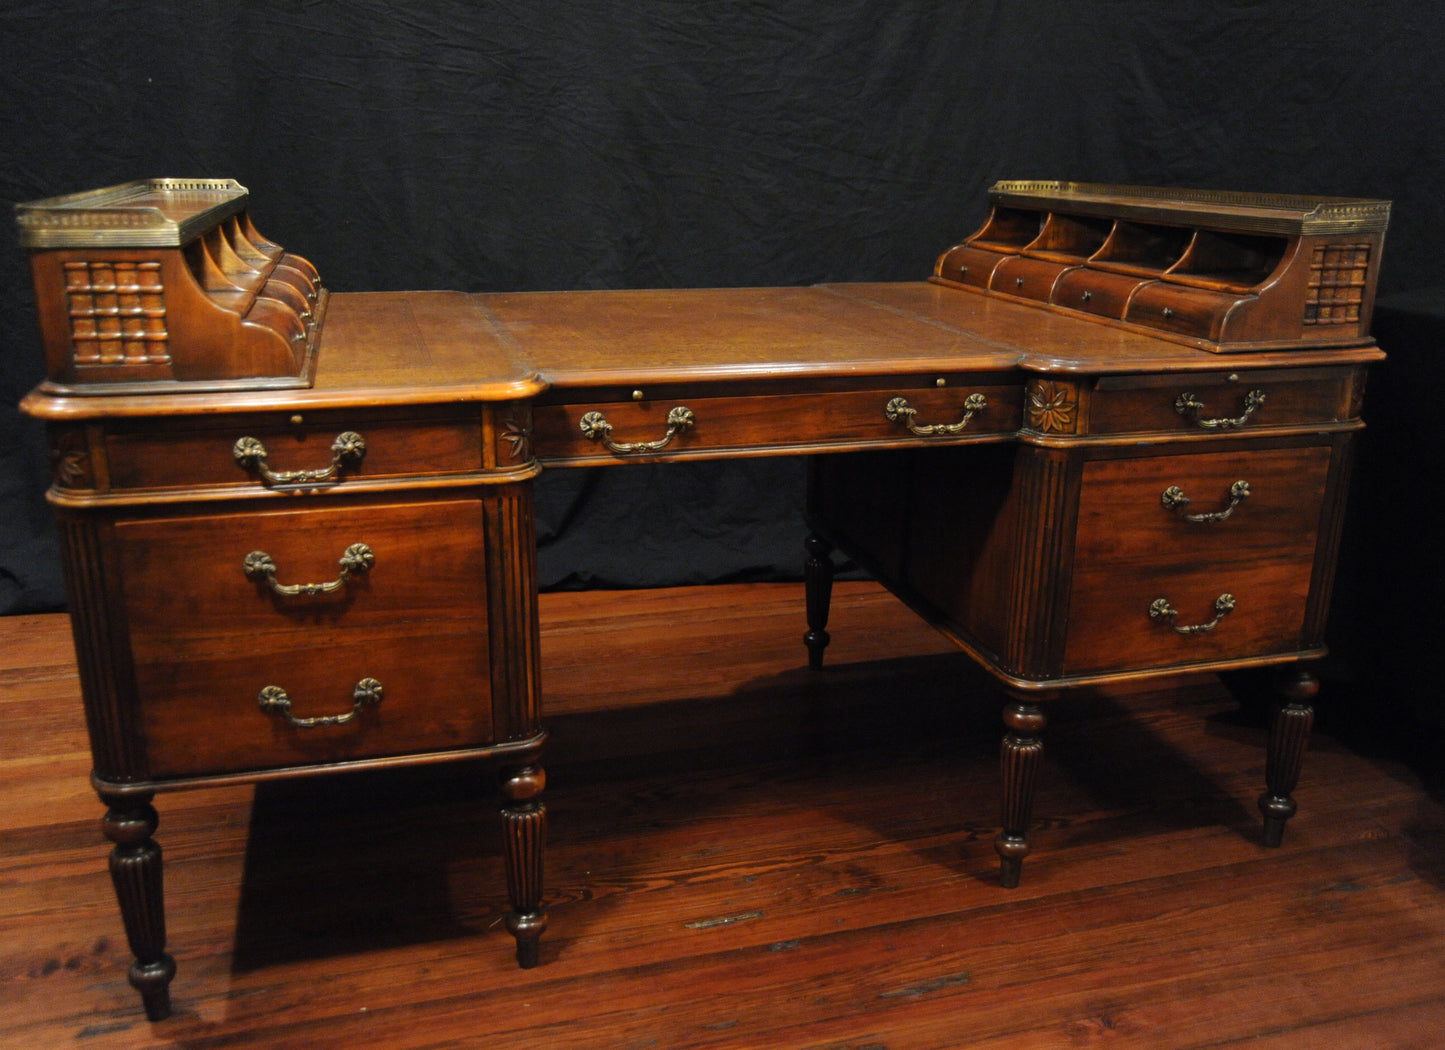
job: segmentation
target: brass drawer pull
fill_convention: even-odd
[[[243,560],[243,568],[247,577],[253,580],[263,580],[275,594],[286,596],[312,596],[330,594],[342,589],[350,578],[364,574],[370,570],[376,561],[373,550],[366,543],[355,543],[348,546],[339,561],[340,571],[336,579],[325,583],[281,584],[276,579],[277,565],[267,552],[258,550],[248,553]]]
[[[1266,396],[1261,389],[1252,389],[1245,395],[1242,415],[1236,417],[1200,418],[1200,414],[1206,406],[1192,393],[1181,393],[1176,399],[1174,406],[1176,411],[1182,416],[1188,417],[1193,414],[1193,421],[1197,426],[1207,429],[1230,429],[1242,426],[1259,406],[1264,403]]]
[[[944,436],[955,435],[962,432],[975,414],[987,407],[987,399],[985,395],[976,392],[968,395],[964,402],[964,414],[958,423],[922,425],[914,423],[918,411],[909,405],[906,398],[900,396],[892,398],[885,406],[884,413],[889,422],[897,423],[902,422],[910,432],[918,436]]]
[[[1177,486],[1169,486],[1161,495],[1161,503],[1165,509],[1177,513],[1183,520],[1193,523],[1212,523],[1224,521],[1230,517],[1235,508],[1251,495],[1251,489],[1247,480],[1240,479],[1233,483],[1229,490],[1229,504],[1224,508],[1213,512],[1185,513],[1191,502],[1190,498]]]
[[[311,728],[344,725],[354,720],[363,707],[370,705],[379,705],[383,698],[383,687],[377,679],[366,677],[357,682],[353,690],[353,706],[349,712],[338,715],[298,718],[291,714],[291,699],[282,687],[271,685],[265,686],[258,695],[258,703],[262,712],[279,716],[295,728]]]
[[[332,461],[327,467],[317,469],[276,472],[269,469],[267,462],[268,452],[261,440],[248,436],[239,438],[233,447],[233,457],[244,469],[256,471],[267,484],[315,483],[339,477],[344,466],[354,466],[360,462],[366,451],[365,439],[357,432],[347,431],[338,435],[331,445]]]
[[[1213,630],[1235,607],[1235,597],[1231,594],[1225,593],[1218,596],[1214,603],[1214,618],[1207,623],[1182,626],[1173,623],[1180,613],[1172,607],[1167,598],[1158,598],[1151,603],[1149,610],[1150,619],[1157,623],[1169,626],[1177,633],[1183,635],[1191,635],[1205,633]]]
[[[677,405],[670,410],[667,417],[667,430],[662,438],[654,441],[626,443],[613,441],[609,436],[613,428],[600,411],[590,411],[580,419],[580,430],[590,440],[599,441],[610,451],[618,455],[628,455],[659,451],[668,445],[677,434],[692,428],[696,422],[696,415],[687,406]]]

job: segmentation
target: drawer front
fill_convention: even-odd
[[[1329,446],[1099,460],[1084,465],[1075,548],[1075,564],[1125,573],[1160,567],[1192,568],[1207,562],[1243,562],[1313,552],[1332,454]]]
[[[964,245],[949,251],[940,262],[937,273],[939,277],[986,290],[990,285],[994,271],[1004,259],[1013,257],[985,249]]]
[[[1146,281],[1141,277],[1085,268],[1081,268],[1066,273],[1060,277],[1054,290],[1053,304],[1113,319],[1122,319],[1131,298]]]
[[[1095,461],[1084,465],[1064,661],[1064,674],[1160,667],[1283,652],[1299,649],[1331,454],[1328,446]]]
[[[1216,435],[1272,428],[1350,421],[1355,415],[1353,370],[1321,369],[1283,373],[1274,371],[1110,377],[1100,380],[1090,396],[1089,429],[1094,434],[1145,432]]]
[[[1066,273],[1078,268],[1078,263],[1064,263],[1021,256],[1004,260],[994,270],[990,278],[989,288],[993,291],[1047,303],[1052,301],[1056,284]]]
[[[1268,562],[1214,566],[1205,571],[1145,570],[1123,577],[1115,573],[1083,572],[1075,574],[1063,666],[1064,675],[1161,668],[1290,652],[1299,649],[1311,576],[1312,558],[1283,558]],[[1151,616],[1151,609],[1162,599],[1173,616]],[[1182,634],[1174,628],[1201,628]]]
[[[161,428],[150,422],[131,429],[120,423],[112,424],[104,442],[112,488],[137,489],[205,486],[269,487],[279,483],[266,479],[262,467],[274,474],[321,473],[335,467],[335,475],[321,480],[342,485],[349,480],[475,473],[483,468],[483,428],[480,418],[424,419],[389,418],[369,409],[364,422],[344,413],[301,415],[282,413],[230,419],[203,426],[177,425]],[[249,455],[238,457],[237,448],[245,439]],[[359,435],[359,444],[343,435]]]
[[[544,462],[591,464],[640,459],[661,459],[715,456],[743,450],[754,452],[910,445],[1013,434],[1020,427],[1022,392],[1019,384],[980,384],[961,379],[943,386],[920,386],[916,380],[893,387],[794,395],[780,394],[625,401],[580,401],[576,404],[536,406],[533,411],[536,456]],[[679,409],[691,416],[685,425],[674,425]],[[910,423],[917,429],[932,432],[921,435],[909,430]]]
[[[117,522],[115,529],[149,776],[164,777],[266,769],[488,744],[493,739],[482,504],[475,499]],[[356,543],[371,550],[371,564],[342,571],[338,560]],[[285,691],[290,717],[276,705],[263,710],[259,699],[268,686]],[[357,686],[369,679],[380,683],[382,696],[356,699]],[[294,724],[332,716],[345,716],[338,724]],[[273,571],[256,568],[267,559]]]
[[[1235,305],[1255,300],[1239,291],[1222,291],[1185,287],[1178,284],[1161,281],[1139,289],[1129,302],[1125,318],[1129,322],[1158,330],[1216,342],[1222,339],[1225,320]]]

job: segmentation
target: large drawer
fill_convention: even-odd
[[[1243,449],[1220,452],[1096,460],[1083,465],[1074,561],[1081,569],[1096,568],[1122,573],[1173,566],[1192,569],[1205,563],[1246,561],[1313,550],[1332,453],[1328,445],[1293,448]]]
[[[109,423],[104,444],[112,489],[154,489],[204,486],[259,487],[277,484],[264,476],[263,466],[274,474],[327,471],[335,462],[335,474],[324,481],[343,485],[347,480],[473,474],[483,469],[483,427],[480,414],[416,418],[369,409],[364,423],[357,422],[355,413],[338,412],[296,413],[281,412],[169,423],[163,428],[144,420],[132,426],[120,421]],[[240,441],[252,452],[248,457],[236,454]]]
[[[1281,558],[1255,564],[1234,564],[1185,573],[1171,568],[1140,571],[1126,577],[1093,571],[1075,573],[1063,665],[1064,677],[1096,672],[1158,669],[1292,652],[1299,649],[1311,577],[1312,558]],[[1161,601],[1168,604],[1160,611],[1173,614],[1154,618],[1150,611]],[[1203,629],[1185,635],[1174,627]]]
[[[148,775],[156,778],[264,769],[482,745],[493,741],[482,502],[461,499],[437,502],[315,506],[302,510],[122,521],[114,525],[116,562],[121,569]],[[356,543],[368,547],[374,562],[343,573],[338,561]],[[268,686],[285,691],[290,711],[263,710],[259,699]],[[276,594],[253,555],[264,551],[279,587],[301,587],[301,594]],[[379,681],[383,695],[358,702],[353,694],[364,680]],[[346,715],[356,709],[342,724],[298,725],[294,722]]]
[[[1284,652],[1299,649],[1331,456],[1329,446],[1102,460],[1084,465],[1063,669],[1066,674],[1171,666]]]
[[[775,393],[663,398],[580,397],[565,404],[535,405],[533,413],[536,456],[545,463],[594,464],[629,459],[663,459],[716,456],[739,452],[796,451],[912,445],[1013,435],[1020,427],[1022,392],[1020,384],[993,380],[971,381],[965,377],[943,382],[902,380],[895,386],[798,394]],[[677,426],[678,409],[688,412],[687,422]],[[921,436],[908,428],[914,428],[933,431]]]

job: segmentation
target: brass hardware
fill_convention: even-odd
[[[1183,520],[1193,523],[1211,523],[1224,521],[1230,517],[1234,509],[1250,496],[1251,490],[1249,483],[1242,479],[1233,483],[1229,490],[1229,505],[1219,511],[1186,514],[1185,510],[1192,501],[1178,486],[1169,486],[1161,495],[1161,503],[1165,509],[1176,512]]]
[[[1015,278],[1016,287],[1022,288],[1024,283],[1024,278],[1020,277]]]
[[[1193,412],[1195,424],[1204,429],[1230,429],[1242,426],[1260,405],[1264,403],[1267,395],[1260,389],[1252,389],[1245,395],[1243,411],[1240,416],[1232,418],[1225,417],[1206,419],[1199,416],[1206,406],[1192,393],[1181,393],[1176,399],[1174,407],[1179,414],[1187,417]]]
[[[303,718],[298,718],[291,714],[291,697],[282,687],[271,685],[265,686],[258,695],[258,705],[264,713],[277,715],[296,728],[310,728],[345,725],[355,719],[363,707],[379,705],[383,701],[384,691],[381,683],[374,678],[366,677],[357,682],[352,692],[353,702],[352,709],[344,714]]]
[[[1174,312],[1172,308],[1166,306],[1163,307],[1161,312],[1163,317],[1166,319],[1172,318]]]
[[[612,441],[609,435],[613,428],[600,411],[590,411],[580,419],[580,430],[590,440],[599,441],[610,451],[618,455],[627,455],[659,451],[669,444],[677,434],[692,428],[696,422],[696,416],[688,407],[680,405],[672,408],[667,417],[667,430],[664,436],[656,441],[626,443]]]
[[[935,386],[939,388],[945,387],[947,383],[946,377],[940,377],[935,380]]]
[[[631,394],[632,400],[637,401],[643,401],[645,396],[643,389],[634,389]]]
[[[247,577],[253,580],[264,580],[274,593],[284,596],[314,596],[334,593],[343,588],[351,577],[362,575],[371,569],[375,561],[375,554],[366,543],[355,543],[348,546],[339,561],[340,571],[336,579],[325,583],[282,585],[276,579],[277,566],[269,554],[259,550],[248,553],[243,560],[243,569]]]
[[[1087,302],[1092,301],[1093,294],[1091,290],[1083,290],[1081,297],[1082,301]]]
[[[364,438],[356,432],[346,431],[338,435],[331,445],[332,459],[328,466],[321,469],[272,472],[267,465],[268,452],[263,443],[254,437],[244,436],[237,440],[233,448],[233,456],[237,463],[247,470],[255,470],[267,484],[311,483],[329,480],[339,476],[344,466],[355,466],[364,456],[366,448]]]
[[[885,416],[889,422],[902,423],[914,434],[920,436],[942,436],[955,435],[962,432],[975,414],[987,407],[987,399],[985,395],[976,392],[967,396],[964,402],[965,411],[958,423],[925,425],[915,424],[914,419],[918,411],[911,407],[905,397],[894,397],[885,404]]]
[[[294,426],[299,426],[303,424],[305,418],[300,414],[294,414],[289,418],[289,423]]]
[[[1162,597],[1153,601],[1149,608],[1150,619],[1155,622],[1165,624],[1178,634],[1189,635],[1205,633],[1213,630],[1234,609],[1236,600],[1231,593],[1223,593],[1217,597],[1214,603],[1214,618],[1209,622],[1200,624],[1181,626],[1173,622],[1180,613],[1172,607],[1167,598]]]

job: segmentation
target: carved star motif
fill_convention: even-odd
[[[1036,430],[1044,432],[1072,433],[1075,428],[1077,409],[1077,399],[1072,385],[1053,381],[1039,381],[1030,387],[1028,397],[1028,413],[1030,426]]]

